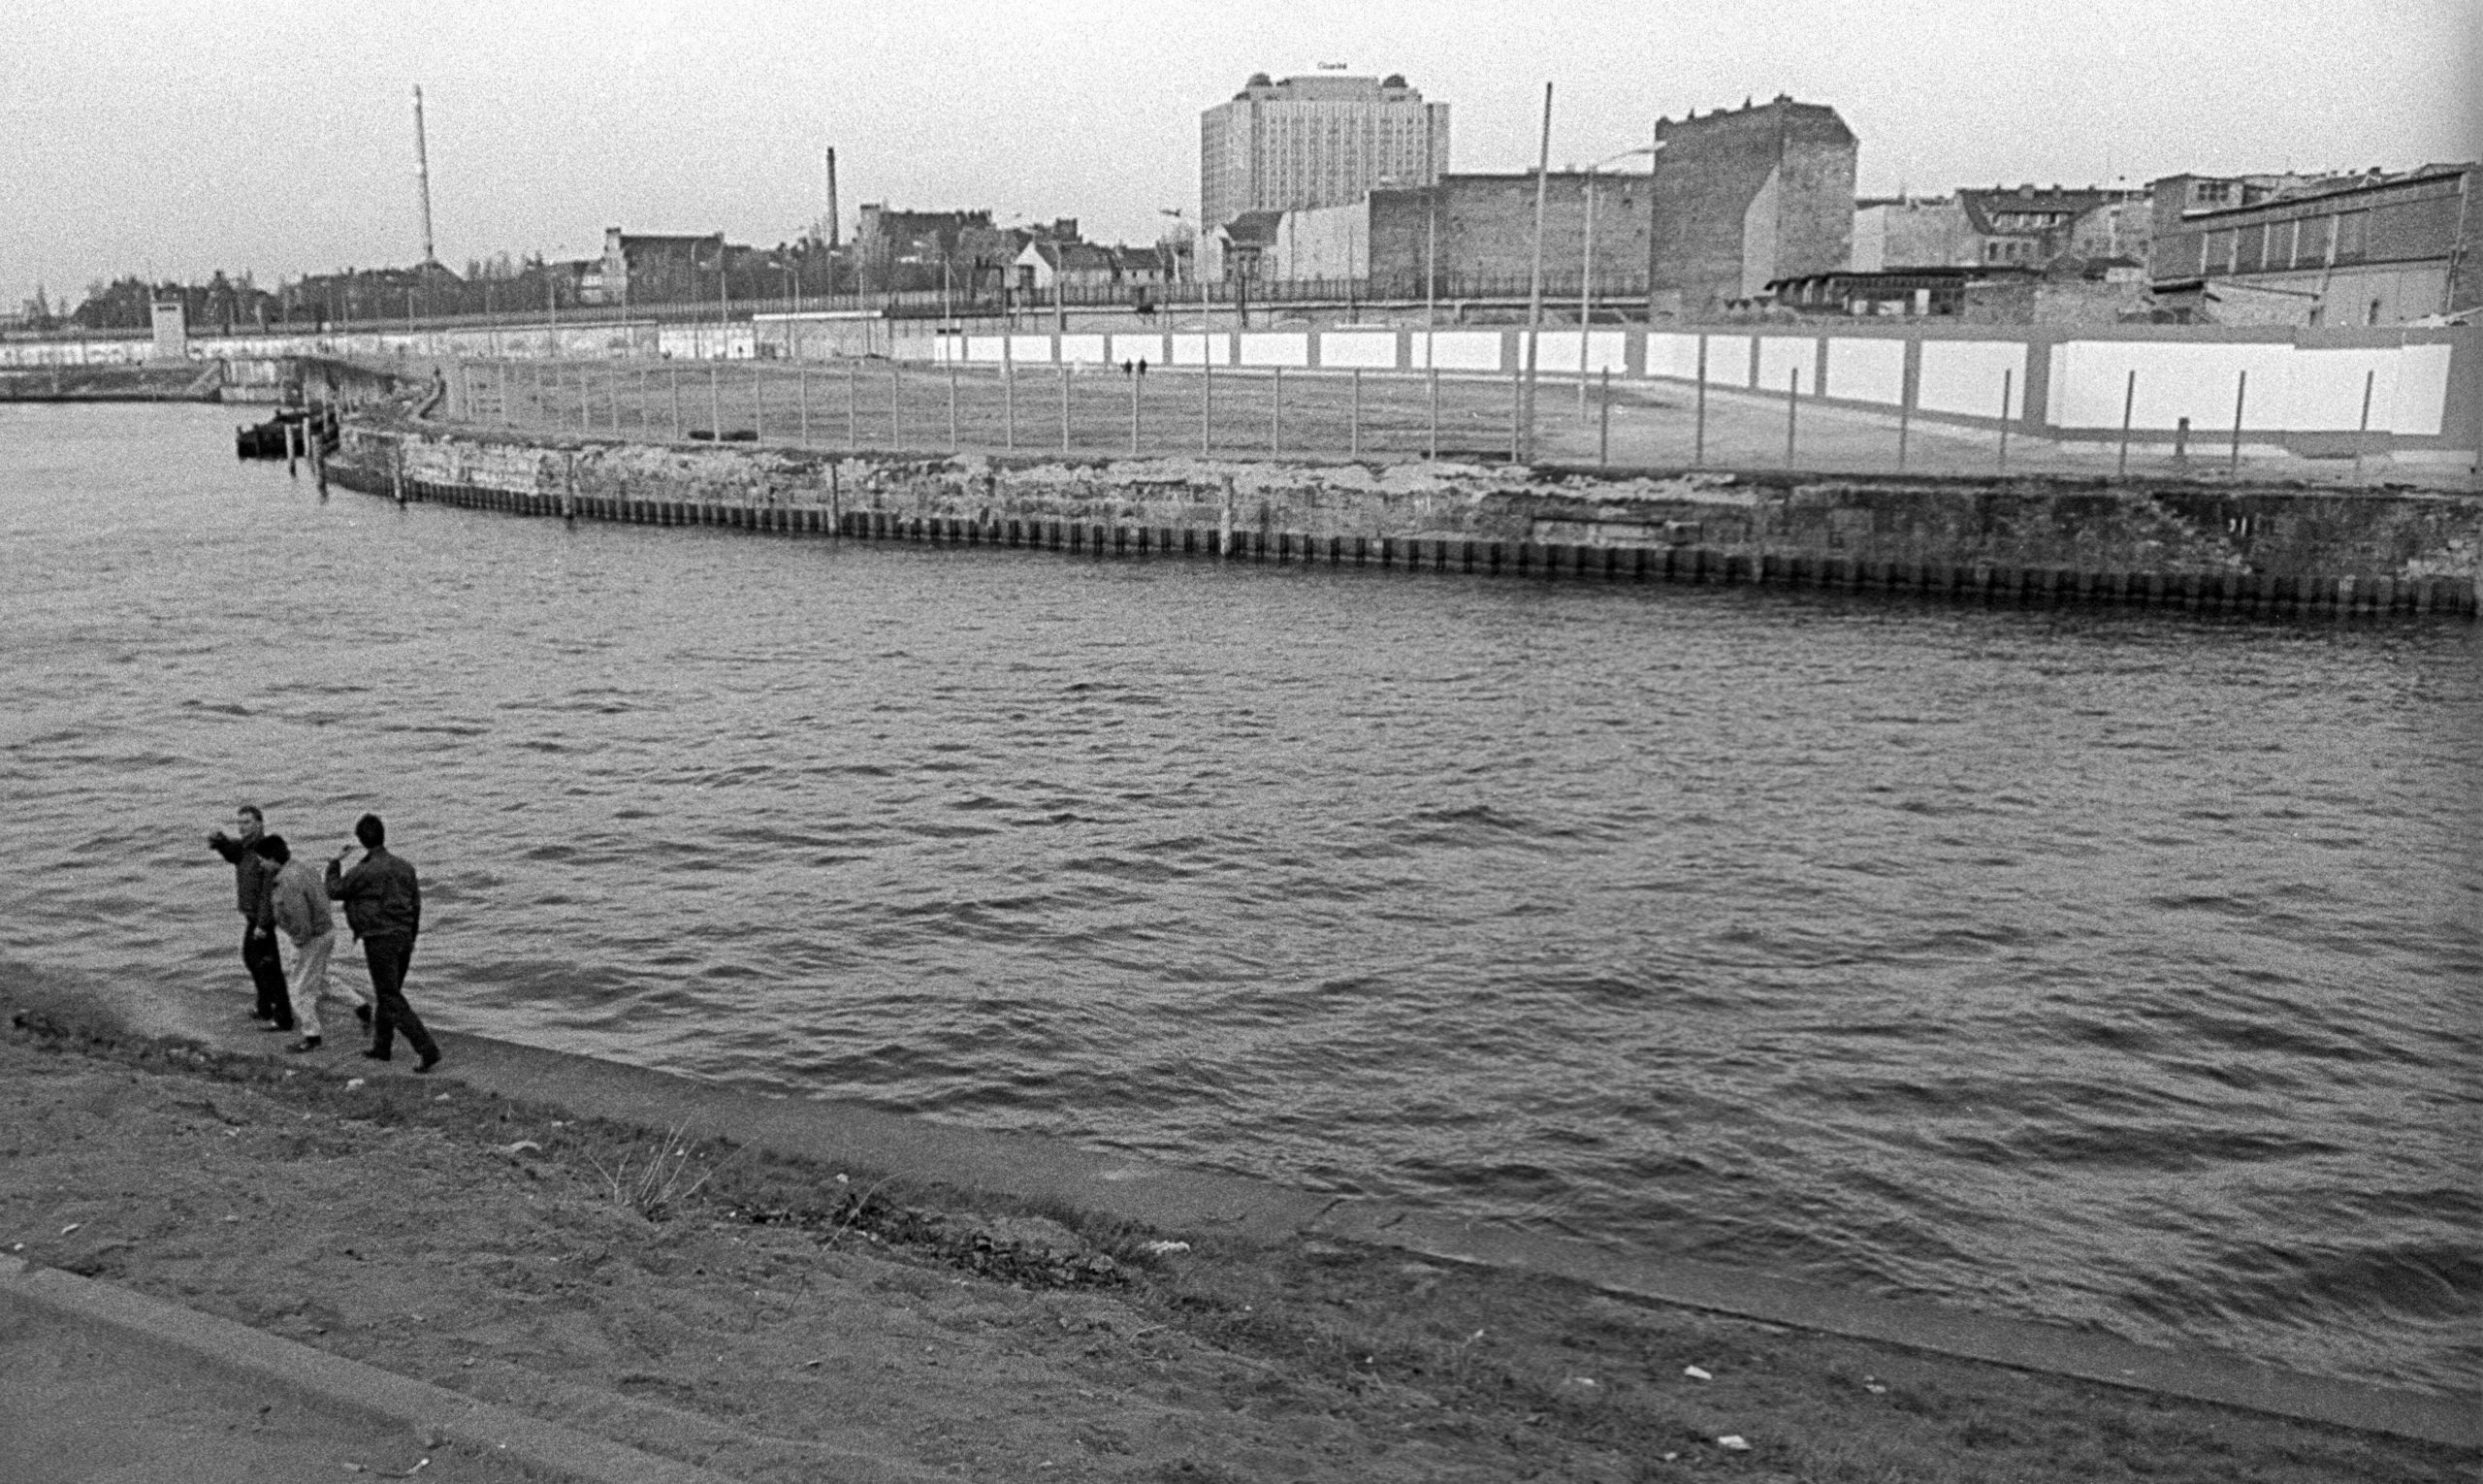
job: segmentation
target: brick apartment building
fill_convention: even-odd
[[[1733,302],[1758,299],[1772,280],[1846,268],[1854,232],[1857,146],[1855,137],[1832,108],[1779,96],[1767,103],[1656,123],[1656,139],[1663,146],[1654,158],[1649,308],[1658,315],[1707,316]]]
[[[2147,265],[2155,299],[2168,312],[2201,321],[2378,326],[2468,309],[2483,304],[2483,279],[2475,261],[2483,216],[2472,205],[2474,164],[2430,164],[2405,173],[2262,183],[2267,177],[2216,178],[2178,175],[2153,182],[2153,236]]]

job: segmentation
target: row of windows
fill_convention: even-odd
[[[2200,234],[2199,272],[2203,274],[2217,272],[2238,273],[2279,271],[2358,262],[2369,254],[2370,211],[2365,210],[2273,222]]]

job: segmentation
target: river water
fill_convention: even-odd
[[[2473,624],[2265,624],[2153,611],[1988,610],[1815,593],[1628,587],[927,549],[530,521],[336,495],[230,459],[231,408],[0,406],[0,775],[24,850],[8,876],[0,955],[123,983],[224,984],[243,1009],[227,871],[201,839],[249,800],[301,849],[332,854],[371,807],[427,881],[426,931],[409,992],[436,1023],[749,1085],[840,1098],[1701,1257],[2399,1384],[2469,1391],[2483,1376],[2474,1321],[2483,1287],[2483,644]]]

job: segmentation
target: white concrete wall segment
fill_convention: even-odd
[[[1065,364],[1102,364],[1106,359],[1106,338],[1099,334],[1072,334],[1057,337],[1059,360]]]
[[[1170,342],[1172,364],[1178,366],[1228,366],[1232,364],[1233,348],[1231,335],[1220,332],[1210,333],[1183,333],[1172,335]]]
[[[2455,348],[2448,343],[2432,342],[2406,345],[2399,353],[2398,398],[2389,412],[2389,430],[2399,435],[2435,436],[2444,432]]]
[[[1336,369],[1394,370],[1400,366],[1400,335],[1394,331],[1330,331],[1318,336],[1318,354],[1320,367]]]
[[[1896,405],[1902,401],[1906,341],[1887,338],[1829,337],[1826,345],[1826,371],[1822,394],[1833,398]]]
[[[1296,368],[1308,366],[1309,338],[1306,334],[1283,332],[1244,332],[1240,335],[1240,364],[1244,366]]]
[[[668,1460],[275,1337],[236,1323],[55,1270],[28,1268],[14,1258],[0,1258],[0,1309],[20,1306],[53,1319],[93,1327],[187,1358],[197,1365],[244,1375],[259,1389],[281,1390],[327,1409],[392,1420],[487,1452],[548,1478],[590,1484],[731,1484],[723,1474]],[[937,1475],[908,1469],[907,1476],[929,1478]]]
[[[1706,335],[1706,380],[1709,384],[1747,388],[1751,383],[1752,338],[1744,335]]]
[[[1049,363],[1055,359],[1054,338],[1048,335],[1018,334],[1008,337],[1009,359],[1020,363]]]
[[[1619,331],[1591,331],[1582,337],[1577,330],[1548,329],[1540,333],[1536,364],[1537,371],[1571,376],[1578,374],[1582,366],[1589,375],[1608,370],[1616,374],[1627,374],[1629,335]]]
[[[1818,395],[1817,376],[1818,338],[1766,335],[1757,338],[1757,390],[1782,393],[1790,384],[1796,384],[1803,395]]]
[[[2029,346],[2024,341],[1925,339],[1921,345],[1917,404],[1927,410],[1988,418],[2017,417],[2024,403]],[[2118,406],[2114,405],[2113,426],[2118,425]],[[2004,390],[2008,403],[2003,409]]]
[[[1411,366],[1417,370],[1438,370],[1448,371],[1499,371],[1506,369],[1504,346],[1515,339],[1493,331],[1450,331],[1442,332],[1419,332],[1412,336]]]
[[[1694,334],[1656,332],[1648,334],[1645,367],[1645,375],[1695,380],[1698,374],[1700,337]]]
[[[1108,359],[1114,365],[1144,361],[1154,367],[1165,363],[1164,336],[1152,333],[1116,333],[1110,336]]]

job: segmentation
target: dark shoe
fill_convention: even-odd
[[[357,1004],[353,1009],[358,1021],[367,1026],[371,1022],[371,1010],[369,1005]]]
[[[437,1064],[441,1058],[436,1050],[420,1059],[414,1071],[417,1075],[430,1073]]]
[[[361,1054],[367,1059],[381,1061],[388,1061],[392,1059],[392,1051],[372,1048],[364,1050]]]
[[[285,1033],[293,1031],[295,1027],[292,1022],[276,1022],[271,1021],[262,1023],[259,1028],[264,1033]]]
[[[285,1050],[296,1053],[309,1052],[318,1049],[322,1043],[322,1038],[313,1036],[302,1038],[288,1045]]]

